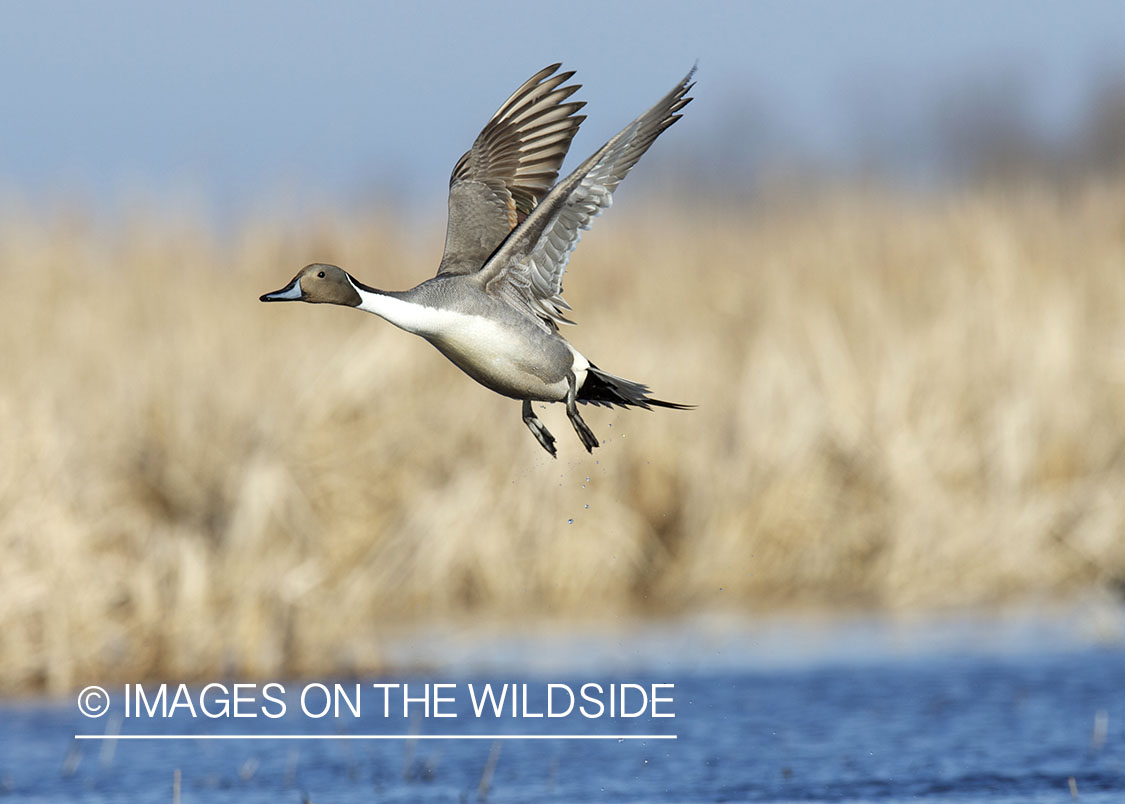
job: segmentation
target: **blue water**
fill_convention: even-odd
[[[1042,645],[1021,651],[933,650],[897,655],[883,651],[868,658],[840,654],[777,663],[646,659],[651,667],[588,669],[562,674],[525,669],[404,674],[385,682],[454,683],[453,718],[409,717],[385,717],[366,679],[361,717],[311,719],[300,712],[295,694],[305,683],[288,683],[287,712],[281,719],[194,719],[183,712],[169,719],[82,718],[73,701],[0,703],[0,800],[39,801],[171,802],[174,772],[179,768],[182,802],[476,802],[491,755],[492,772],[484,794],[490,802],[856,802],[860,801],[1011,802],[1072,800],[1071,779],[1082,802],[1125,802],[1125,647]],[[675,718],[475,718],[465,691],[469,682],[526,682],[533,692],[553,683],[671,682]],[[676,741],[345,741],[75,742],[73,734],[104,732],[136,733],[503,734],[528,733],[677,734]],[[109,689],[120,710],[122,690]]]

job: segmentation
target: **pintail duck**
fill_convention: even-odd
[[[577,403],[627,407],[684,409],[690,407],[651,398],[647,386],[601,371],[562,337],[558,325],[567,323],[561,284],[569,256],[594,218],[611,205],[613,191],[659,135],[682,116],[678,113],[688,104],[694,69],[668,94],[611,139],[561,182],[555,183],[564,158],[584,116],[576,114],[585,103],[568,100],[581,85],[563,85],[575,73],[561,72],[557,63],[533,75],[500,107],[453,169],[449,190],[447,235],[443,257],[436,276],[407,291],[382,291],[365,285],[337,266],[318,263],[306,266],[283,289],[259,297],[262,302],[299,301],[345,305],[374,314],[407,331],[422,336],[474,380],[498,393],[522,401],[522,420],[547,452],[556,457],[555,439],[533,412],[532,401],[565,402],[568,418],[589,452],[600,443],[578,412]]]

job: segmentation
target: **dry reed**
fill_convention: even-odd
[[[700,404],[692,413],[590,410],[586,417],[605,447],[588,457],[556,405],[541,415],[560,440],[560,459],[552,462],[521,424],[518,405],[476,386],[423,342],[369,317],[339,308],[258,304],[257,294],[281,286],[305,260],[336,261],[377,287],[405,287],[433,272],[441,232],[404,235],[374,216],[328,217],[298,228],[253,222],[226,242],[197,227],[138,217],[111,233],[64,215],[51,220],[10,209],[0,225],[0,335],[4,356],[0,401],[0,688],[65,690],[79,683],[364,671],[378,667],[380,624],[428,616],[617,615],[708,607],[844,606],[907,609],[974,605],[1122,583],[1125,566],[1125,187],[1109,183],[1070,192],[980,192],[926,202],[859,190],[830,194],[811,204],[677,214],[615,210],[590,233],[572,261],[566,293],[582,326],[567,333],[578,347],[609,371],[650,383],[659,397]]]

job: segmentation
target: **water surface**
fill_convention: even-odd
[[[209,720],[180,713],[169,719],[82,718],[72,702],[9,702],[0,706],[0,798],[22,801],[170,801],[177,768],[183,802],[477,801],[482,790],[492,802],[914,801],[973,802],[1071,801],[1073,787],[1083,802],[1125,801],[1125,704],[1125,647],[1072,638],[1062,631],[991,627],[949,640],[940,626],[921,629],[907,650],[886,627],[864,626],[804,630],[805,647],[785,653],[768,632],[736,632],[716,641],[691,628],[641,629],[611,641],[591,636],[589,655],[547,668],[519,642],[488,647],[489,662],[461,655],[456,669],[411,671],[384,681],[456,684],[455,718],[389,717],[367,705],[360,716],[309,720],[292,699],[285,717]],[[547,683],[674,683],[674,718],[475,718],[465,687],[487,681],[528,683],[533,693]],[[541,741],[453,740],[253,742],[249,741],[75,742],[73,734],[108,730],[124,733],[511,734],[676,734],[677,740]],[[572,653],[579,637],[551,641]],[[425,645],[413,651],[416,663],[427,655]],[[120,707],[121,689],[109,689]],[[286,682],[291,693],[305,682]]]

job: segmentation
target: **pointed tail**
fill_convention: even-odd
[[[649,396],[649,389],[646,385],[628,380],[602,371],[592,364],[588,368],[584,383],[577,393],[577,401],[581,403],[607,406],[638,407],[649,409],[654,406],[681,410],[694,409],[694,405],[686,405],[655,399]]]

